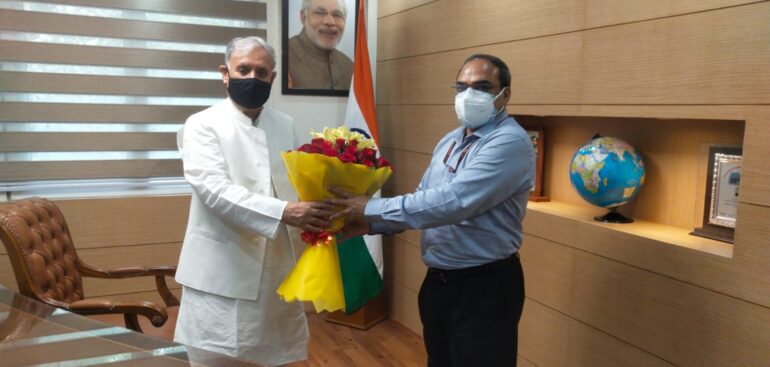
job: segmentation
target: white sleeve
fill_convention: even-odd
[[[270,192],[260,193],[249,191],[246,187],[234,183],[229,174],[229,168],[223,154],[218,135],[209,127],[204,125],[198,119],[192,118],[186,122],[184,129],[179,130],[183,163],[184,167],[184,176],[200,200],[218,217],[224,221],[237,226],[247,228],[260,235],[273,239],[277,236],[277,232],[287,202],[273,197]]]

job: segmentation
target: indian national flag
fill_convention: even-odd
[[[350,313],[361,307],[370,299],[378,295],[383,285],[382,277],[383,273],[382,246],[381,235],[353,238],[341,243],[338,248],[345,302],[345,312]],[[346,114],[345,125],[350,129],[371,137],[379,144],[378,132],[375,112],[374,93],[367,40],[365,20],[364,1],[360,1],[358,10],[354,68]]]

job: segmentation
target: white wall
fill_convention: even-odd
[[[328,96],[310,96],[282,95],[281,64],[282,47],[281,40],[281,13],[282,9],[281,0],[263,1],[267,6],[267,41],[275,47],[278,64],[276,70],[278,75],[274,81],[268,106],[288,114],[294,118],[296,130],[301,142],[308,140],[310,130],[320,131],[326,126],[340,126],[344,121],[347,103],[347,97]],[[369,0],[366,7],[367,17],[367,37],[373,78],[376,82],[377,18],[377,0]],[[349,13],[353,16],[353,12]]]

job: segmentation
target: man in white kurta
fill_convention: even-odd
[[[271,366],[307,359],[308,328],[302,303],[283,303],[275,291],[295,263],[291,239],[298,238],[295,230],[287,225],[316,231],[326,226],[331,212],[327,204],[297,201],[295,192],[289,183],[279,153],[296,147],[292,118],[263,105],[269,96],[270,86],[275,77],[275,58],[272,48],[257,37],[235,38],[228,46],[224,65],[219,67],[230,98],[190,117],[177,135],[183,158],[185,177],[193,189],[188,225],[175,278],[184,287],[174,341]]]

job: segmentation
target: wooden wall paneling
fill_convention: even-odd
[[[575,103],[580,99],[582,44],[582,35],[577,32],[550,37],[531,39],[508,43],[492,45],[396,60],[378,62],[377,85],[378,104],[440,104],[453,106],[455,94],[451,87],[465,58],[474,53],[487,53],[495,55],[504,60],[511,70],[512,78],[511,101],[520,104],[570,104]]]
[[[580,220],[563,215],[557,215],[538,209],[532,209],[533,206],[538,207],[537,203],[529,202],[525,217],[523,223],[523,229],[526,234],[544,238],[559,243],[569,243],[576,237],[576,233],[580,228],[579,224]],[[525,237],[521,248],[527,245],[528,237]],[[558,227],[558,231],[553,229]]]
[[[385,185],[383,189],[395,194],[408,193],[414,192],[417,187],[430,160],[430,155],[421,154],[398,150],[390,149],[382,149],[383,156],[387,157],[393,165],[395,174],[394,173]]]
[[[570,295],[531,291],[532,298],[573,318],[677,365],[760,365],[770,359],[770,351],[763,347],[770,342],[770,312],[768,308],[675,280],[612,260],[548,241],[530,242],[532,251],[542,252],[541,257],[551,257],[563,252],[573,252]],[[547,266],[528,266],[526,276],[535,284],[549,284],[543,286],[556,287],[549,280],[557,282],[562,279],[547,275],[563,264],[555,261]],[[565,269],[558,272],[564,274],[570,272]]]
[[[449,98],[444,105],[378,105],[377,110],[380,127],[381,147],[427,154],[431,155],[439,140],[445,135],[459,126],[453,104],[454,100]]]
[[[701,287],[770,307],[770,269],[766,265],[770,260],[770,240],[767,234],[770,228],[766,223],[770,217],[770,208],[743,203],[739,204],[739,213],[747,212],[737,230],[735,245],[689,236],[686,230],[668,240],[656,240],[652,236],[667,229],[658,230],[650,223],[651,230],[643,229],[636,233],[628,231],[618,225],[598,223],[592,220],[590,215],[582,215],[583,219],[563,216],[541,211],[539,204],[529,203],[534,209],[528,211],[524,227],[527,234],[563,244],[578,249]],[[721,246],[723,255],[713,255],[696,246],[704,243]],[[554,231],[553,227],[565,230]],[[688,241],[695,244],[687,246]]]
[[[633,366],[645,367],[673,365],[655,356],[626,343],[536,301],[528,298],[525,304],[524,312],[519,327],[519,355],[532,365],[541,367],[556,366]]]
[[[394,279],[386,277],[386,285],[389,313],[389,317],[403,325],[415,333],[422,336],[422,324],[419,317],[417,298],[418,293],[404,286]]]
[[[80,253],[83,249],[153,244],[182,243],[186,229],[190,198],[189,194],[168,196],[75,199],[59,199],[53,200],[62,212],[68,224],[76,250]],[[5,247],[0,247],[0,254],[7,254]]]
[[[652,19],[672,17],[755,2],[757,0],[716,0],[702,1],[694,0],[671,2],[656,0],[648,0],[637,2],[610,2],[594,0],[576,0],[553,2],[486,0],[477,1],[443,0],[378,20],[378,60],[387,60],[472,47],[488,44],[500,43],[578,31],[591,28],[604,27],[625,23],[639,22]],[[458,18],[457,14],[465,15]]]
[[[729,292],[741,298],[767,305],[770,302],[766,300],[770,297],[770,253],[770,207],[749,204],[740,202],[738,209],[737,227],[735,234],[735,265],[731,269],[731,274],[721,277],[714,278],[721,283],[726,283],[734,278],[730,283],[740,283],[734,285],[734,292]]]
[[[380,18],[392,15],[398,13],[420,6],[434,2],[439,0],[392,0],[386,1],[378,2],[378,18]]]
[[[719,9],[725,7],[730,7],[759,2],[755,0],[688,0],[684,1],[646,0],[627,2],[622,2],[595,0],[585,0],[585,8],[586,28],[602,27],[613,24],[636,22],[643,20],[662,18]]]
[[[530,361],[524,358],[519,354],[517,357],[517,366],[520,367],[539,367]]]
[[[189,195],[171,196],[135,197],[55,200],[68,222],[77,249],[114,246],[127,246],[141,244],[168,243],[177,243],[182,241],[186,229],[190,199]]]
[[[524,273],[526,294],[528,298],[525,309],[532,303],[540,302],[556,310],[569,310],[574,296],[573,276],[575,264],[575,251],[544,251],[550,246],[554,246],[555,242],[531,235],[526,234],[520,251],[520,256]],[[555,340],[562,340],[560,337]]]
[[[443,104],[450,100],[453,101],[454,93],[451,89],[460,66],[466,55],[463,51],[439,55],[432,55],[403,59],[377,62],[377,105],[400,104]]]
[[[170,244],[158,244],[139,246],[116,247],[95,249],[87,249],[77,252],[86,264],[105,269],[111,269],[128,266],[177,265],[181,244],[177,243]],[[153,292],[157,293],[154,277],[144,277],[114,280],[107,279],[83,278],[85,295],[90,298],[103,297],[111,297],[125,293],[128,298],[132,293]],[[7,255],[3,253],[0,257],[0,283],[10,289],[18,290],[15,277]],[[167,285],[174,290],[182,287],[171,278],[166,278]]]
[[[583,31],[581,103],[591,104],[770,104],[770,94],[766,91],[770,82],[770,57],[769,28],[764,26],[770,22],[770,2],[754,4],[650,21]]]
[[[518,349],[518,354],[536,366],[569,366],[568,343],[568,336],[570,321],[568,317],[539,303],[528,295],[525,301],[521,320],[519,324]],[[530,283],[530,277],[525,267],[525,278],[526,290],[527,294],[534,288]],[[525,257],[521,256],[523,265]]]
[[[556,104],[540,105],[520,104],[510,101],[508,108],[509,113],[516,115],[554,116],[587,117],[601,116],[608,117],[645,118],[682,119],[701,119],[734,120],[744,121],[757,114],[756,110],[766,110],[766,106],[754,105],[599,105],[593,104],[571,105],[560,105]]]
[[[770,162],[768,159],[770,156],[770,132],[770,108],[766,108],[761,110],[757,108],[757,112],[762,113],[748,119],[746,125],[746,131],[743,143],[743,162],[739,201],[744,202],[767,206],[770,206]]]
[[[573,0],[554,2],[506,1],[500,0],[477,0],[472,2],[453,0],[441,0],[393,16],[380,19],[378,25],[378,60],[388,60],[473,47],[478,45],[502,43],[513,40],[529,38],[581,29],[583,24],[584,0]]]
[[[414,244],[404,240],[398,236],[395,236],[394,240],[389,242],[388,246],[392,246],[392,254],[389,260],[392,264],[390,276],[408,288],[415,292],[419,292],[421,286],[427,270],[427,268],[422,261],[420,248],[419,244]]]
[[[177,265],[181,248],[181,243],[171,243],[167,244],[156,244],[102,248],[95,248],[78,251],[78,254],[85,263],[98,268],[109,269],[131,266],[140,266]],[[156,289],[154,277],[143,277],[139,278],[130,278],[118,280],[110,279],[84,278],[84,291],[87,297],[99,297],[109,295],[150,291]],[[167,277],[166,281],[169,287],[177,288],[181,287],[171,278]]]
[[[757,25],[770,23],[770,3],[760,3],[709,12],[557,35],[397,60],[381,61],[378,66],[378,98],[380,104],[442,104],[452,97],[451,90],[441,93],[443,83],[451,84],[464,57],[477,51],[496,54],[508,63],[512,73],[513,86],[511,100],[518,104],[759,104],[770,102],[765,86],[770,84],[770,74],[763,72],[770,68],[770,58],[765,57],[770,51],[770,43],[763,41],[770,37],[770,30]],[[746,65],[736,69],[735,64]]]

